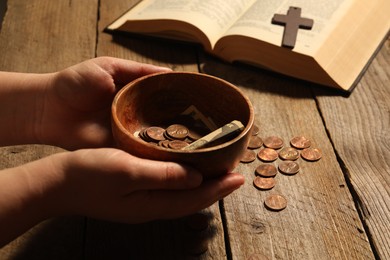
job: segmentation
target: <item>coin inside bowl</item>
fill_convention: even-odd
[[[112,124],[113,136],[118,147],[138,157],[156,160],[171,161],[186,163],[198,169],[207,177],[211,177],[232,171],[239,163],[241,154],[245,151],[249,140],[254,118],[253,108],[250,101],[239,88],[228,82],[217,77],[199,73],[187,72],[164,72],[141,77],[131,82],[120,90],[115,97],[112,106]],[[243,126],[240,132],[229,138],[194,150],[170,149],[147,142],[142,137],[142,132],[151,127],[166,129],[174,124],[183,125],[190,122],[189,129],[194,129],[196,122],[201,122],[204,126],[198,128],[197,135],[204,135],[235,120],[240,122]],[[156,128],[154,130],[162,131]]]

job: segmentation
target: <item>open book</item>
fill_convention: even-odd
[[[323,85],[342,89],[350,92],[374,54],[388,34],[390,26],[390,0],[335,0],[331,1],[305,0],[294,1],[290,0],[168,0],[143,0],[136,5],[108,26],[106,30],[111,32],[122,31],[153,36],[200,43],[206,51],[228,62],[242,62],[275,71],[287,75]],[[282,47],[282,38],[285,27],[271,23],[274,14],[286,14],[291,6],[299,7],[302,11],[300,16],[314,20],[311,30],[298,29],[295,45],[293,49]]]

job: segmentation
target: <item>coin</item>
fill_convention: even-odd
[[[292,147],[286,147],[279,151],[279,157],[284,160],[297,160],[299,157],[299,151],[296,149]]]
[[[266,208],[273,211],[279,211],[285,209],[287,205],[287,201],[285,197],[281,195],[277,194],[272,194],[267,197],[264,202]]]
[[[275,186],[276,182],[274,178],[266,178],[258,176],[257,175],[254,179],[253,183],[256,188],[263,190],[267,190],[271,189]]]
[[[303,158],[308,161],[315,161],[319,160],[322,156],[322,153],[320,149],[316,148],[305,148],[301,153],[302,158]]]
[[[154,126],[146,128],[143,132],[143,135],[149,138],[149,139],[154,141],[157,142],[165,140],[164,134],[165,130],[165,129],[155,126]]]
[[[299,172],[299,167],[298,163],[291,161],[282,161],[278,166],[279,170],[283,173],[289,175],[293,175]]]
[[[248,144],[248,148],[251,149],[255,149],[260,148],[263,144],[263,142],[261,138],[257,136],[252,136],[251,135],[250,140]]]
[[[201,138],[202,136],[199,134],[193,131],[189,131],[188,133],[188,137],[191,141],[195,141]]]
[[[278,154],[276,150],[269,148],[262,148],[258,153],[258,155],[257,155],[260,160],[270,162],[276,160],[278,158]]]
[[[246,149],[242,156],[240,160],[243,163],[248,163],[253,162],[256,158],[256,153],[254,151],[247,149]]]
[[[147,142],[151,141],[150,140],[149,137],[147,137],[145,132],[147,128],[140,130],[138,135],[139,135],[140,138]]]
[[[258,166],[255,171],[256,174],[263,177],[273,177],[277,174],[277,170],[275,166],[271,164],[262,164]]]
[[[252,130],[252,135],[255,135],[253,136],[258,135],[259,131],[259,127],[258,126],[254,124]]]
[[[158,145],[159,143],[159,146],[166,148],[169,148],[169,144],[170,140],[162,140],[164,141],[159,141]]]
[[[180,140],[173,140],[168,143],[168,147],[175,150],[179,150],[189,145],[187,142]]]
[[[181,139],[179,140],[185,139],[188,135],[189,131],[188,128],[182,125],[178,124],[172,124],[174,125],[170,125],[166,130],[166,135],[174,139]]]
[[[298,149],[302,149],[307,148],[311,146],[311,141],[305,137],[303,136],[296,136],[290,140],[290,144],[294,147]]]
[[[284,141],[280,137],[274,136],[269,136],[263,140],[265,146],[269,148],[275,149],[279,149],[279,148],[283,147]]]

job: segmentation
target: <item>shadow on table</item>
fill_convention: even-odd
[[[54,259],[58,260],[67,259],[83,259],[83,246],[85,223],[85,218],[81,217],[66,217],[47,220],[37,225],[27,232],[0,250],[0,259],[10,259],[14,260],[23,259],[40,259],[44,260],[49,259]]]
[[[58,218],[45,221],[36,226],[26,233],[0,250],[0,259],[40,259],[44,260],[49,259],[121,259],[202,259],[206,257],[209,243],[217,234],[217,227],[211,224],[213,214],[201,214],[207,218],[207,228],[196,229],[199,225],[199,221],[195,221],[195,229],[189,225],[187,220],[190,216],[180,219],[155,221],[148,223],[133,225],[109,222],[79,217]]]
[[[216,226],[210,225],[206,229],[200,230],[194,230],[187,225],[186,218],[181,219],[156,221],[148,223],[133,225],[129,225],[93,220],[89,220],[87,226],[85,249],[85,257],[88,259],[187,259],[191,258],[195,259],[199,256],[203,257],[208,249],[208,243],[217,235]],[[209,214],[207,218],[213,218]]]

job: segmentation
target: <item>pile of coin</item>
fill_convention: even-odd
[[[244,126],[239,120],[234,120],[203,136],[201,136],[195,132],[191,131],[183,125],[179,124],[175,124],[169,125],[166,129],[158,126],[150,126],[135,134],[144,140],[153,144],[159,145],[163,147],[178,150],[193,150],[223,143],[238,135],[244,128]]]
[[[159,126],[152,126],[145,128],[140,131],[134,134],[139,137],[146,142],[160,146],[166,148],[172,149],[179,150],[195,141],[200,138],[200,134],[194,131],[190,131],[189,128],[181,124],[171,124],[166,128]]]
[[[255,170],[255,177],[252,184],[259,190],[270,190],[275,187],[276,183],[275,177],[278,171],[285,175],[294,175],[298,173],[300,168],[296,160],[302,158],[307,161],[317,161],[322,157],[322,153],[320,149],[311,147],[311,141],[303,136],[296,136],[290,140],[290,147],[284,147],[284,143],[283,139],[277,136],[269,136],[263,140],[258,136],[259,130],[258,126],[254,125],[253,134],[246,150],[241,159],[241,163],[250,163],[258,159],[264,163],[257,166]],[[283,196],[279,194],[271,194],[265,199],[264,204],[267,209],[275,211],[283,210],[287,205],[287,199]],[[270,164],[278,159],[278,158],[282,160],[277,167],[272,164]],[[257,153],[253,150],[261,148]]]

